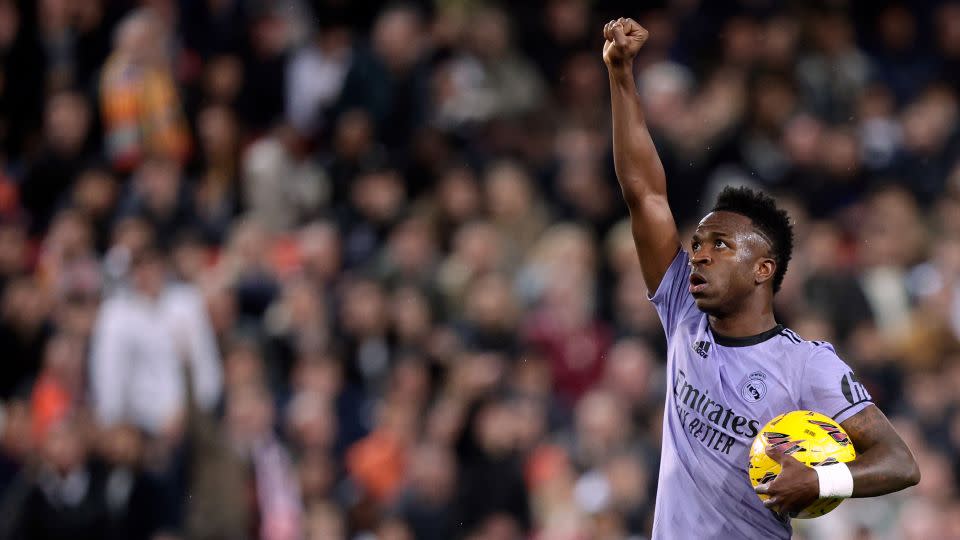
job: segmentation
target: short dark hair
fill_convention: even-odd
[[[792,224],[786,211],[777,207],[775,200],[762,192],[745,187],[727,187],[723,188],[712,211],[724,211],[738,213],[751,219],[753,225],[771,244],[771,254],[777,265],[772,281],[774,294],[779,291],[792,254],[794,240]]]

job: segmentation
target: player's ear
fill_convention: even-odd
[[[755,271],[755,279],[757,284],[762,284],[773,278],[776,268],[776,263],[774,259],[770,258],[761,258],[758,262]]]

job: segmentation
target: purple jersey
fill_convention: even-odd
[[[667,382],[662,449],[653,532],[654,540],[680,539],[791,538],[790,520],[782,521],[761,504],[750,483],[747,470],[749,449],[759,429],[778,414],[800,409],[814,410],[842,422],[870,405],[871,397],[829,343],[804,340],[782,325],[750,338],[731,338],[717,335],[710,330],[707,315],[699,311],[689,290],[688,253],[681,249],[671,264],[652,299],[660,317],[668,340]]]

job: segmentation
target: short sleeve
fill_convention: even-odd
[[[680,249],[664,275],[656,291],[650,298],[662,322],[665,332],[669,336],[681,321],[691,314],[699,312],[693,297],[689,291],[689,258],[687,253],[684,249]]]
[[[813,355],[807,359],[802,383],[801,406],[805,409],[820,412],[840,423],[853,416],[872,403],[872,399],[866,388],[856,377],[853,371],[836,353],[831,345],[825,343],[817,346]]]

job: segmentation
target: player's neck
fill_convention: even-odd
[[[754,336],[774,328],[777,324],[771,308],[758,312],[754,310],[718,316],[710,315],[709,320],[710,327],[714,332],[723,336],[736,338]]]

